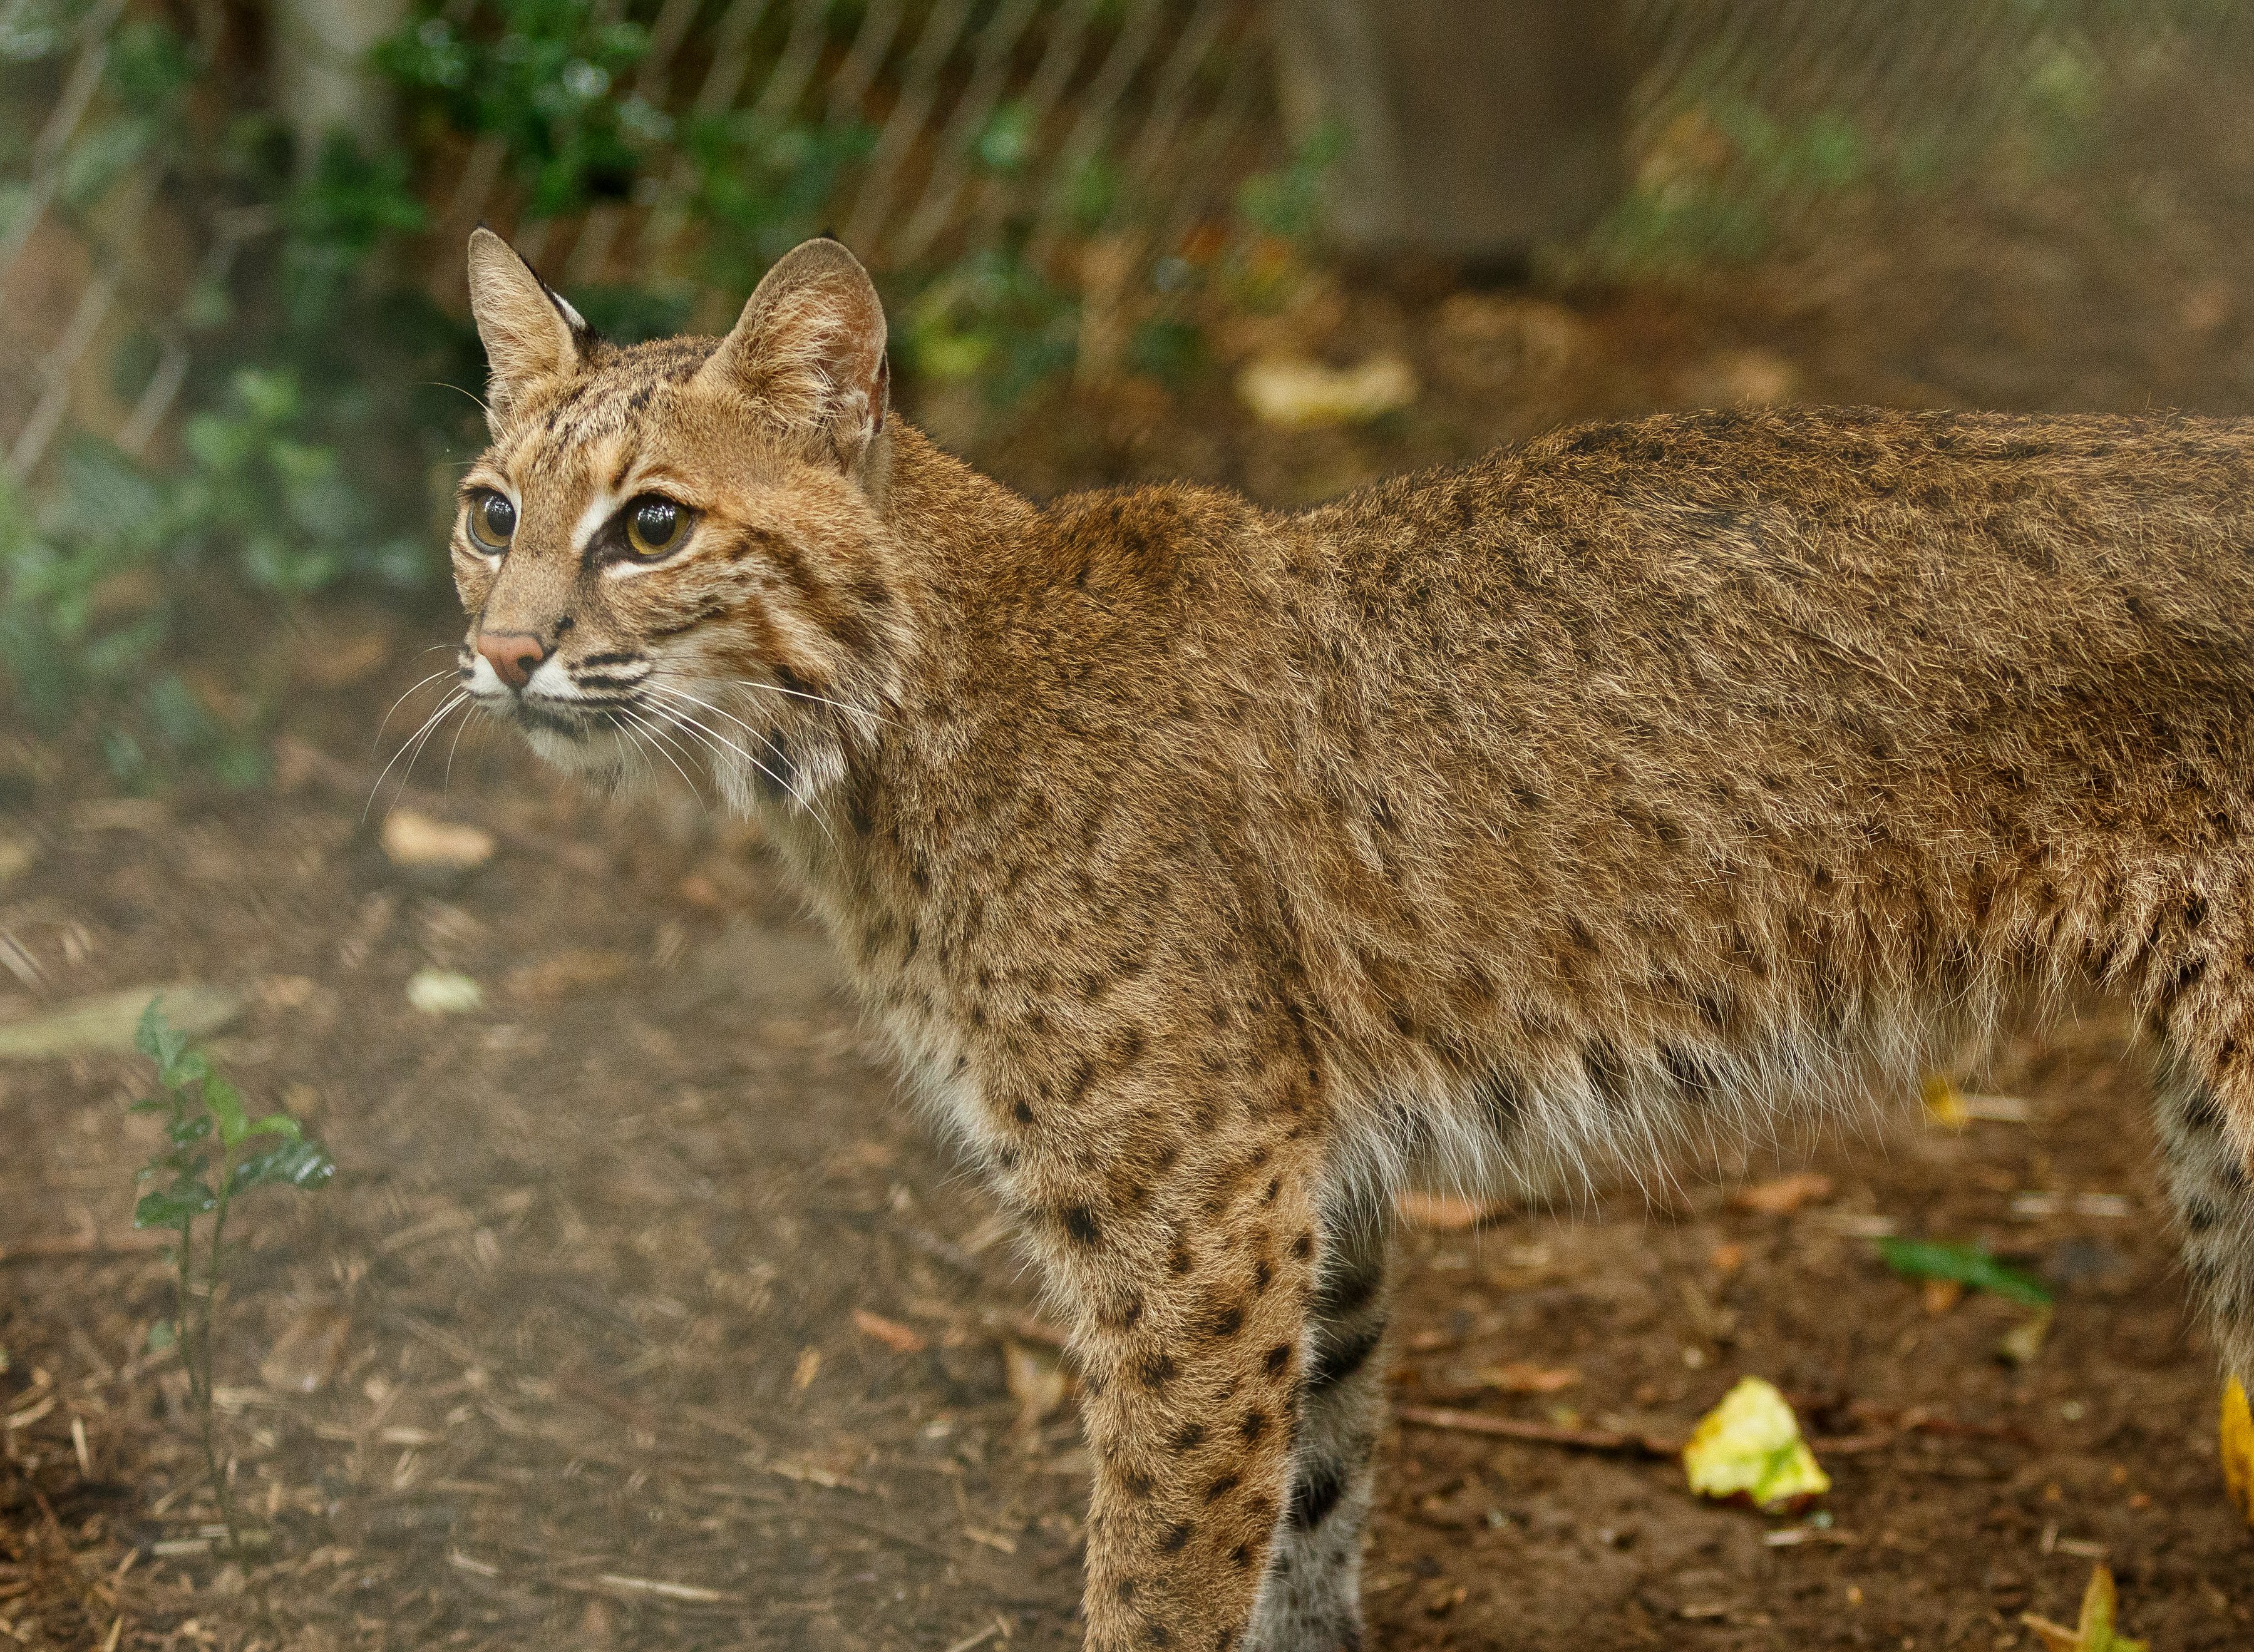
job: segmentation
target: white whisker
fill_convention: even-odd
[[[781,777],[751,753],[690,716],[668,706],[658,705],[649,709],[669,725],[698,737],[717,753],[724,752],[734,755],[768,778],[798,801],[803,802]]]
[[[836,838],[819,812],[815,809],[808,796],[802,794],[788,780],[748,752],[707,727],[696,719],[669,706],[659,705],[650,708],[667,722],[698,736],[715,746],[734,753],[782,789],[820,829],[836,849]]]
[[[645,732],[686,754],[684,749],[656,726],[647,723],[632,710],[621,707],[616,714],[627,720],[631,732]],[[672,752],[659,747],[659,752],[674,766],[709,815],[709,805],[704,805],[703,795],[687,770]]]
[[[726,719],[760,743],[788,766],[788,753],[777,742],[773,733],[760,729],[730,713],[711,702],[662,683],[648,682],[641,685],[644,689],[665,694],[670,698]],[[810,802],[802,797],[802,805],[810,808]]]
[[[645,737],[634,728],[628,726],[621,730],[632,744],[629,748],[636,756],[647,749],[652,749]],[[653,763],[648,766],[653,774],[654,766]]]
[[[471,697],[466,690],[456,689],[424,722],[385,766],[372,788],[368,802],[364,808],[362,818],[365,822],[383,781],[402,756],[409,756],[408,765],[392,807],[396,808],[409,785],[416,759],[424,744],[446,716],[458,708],[468,704]]]
[[[866,718],[874,722],[890,726],[890,720],[865,708],[850,705],[825,696],[749,679],[738,679],[735,685],[775,693],[830,707],[849,717]]]
[[[450,667],[430,674],[411,685],[392,703],[371,739],[370,752],[376,749],[391,718],[403,702],[424,686],[442,677],[456,674],[457,668]]]
[[[669,697],[728,720],[766,746],[786,767],[789,766],[789,757],[771,735],[758,729],[702,698],[661,684],[648,683],[644,686],[665,694]],[[747,760],[752,761],[793,796],[808,813],[813,813],[810,790],[802,795],[781,776],[744,753]]]
[[[456,698],[466,692],[458,689],[452,693],[402,744],[379,774],[372,787],[368,802],[364,807],[362,818],[364,822],[382,783],[392,768],[413,745],[417,737],[429,729],[455,704]]]
[[[713,703],[661,683],[648,682],[644,686],[667,695],[673,699],[726,719],[764,745],[788,770],[792,765],[788,753],[779,743],[773,733],[760,729],[728,712]],[[809,814],[814,814],[811,787],[802,794],[779,775],[774,776]]]
[[[450,746],[442,780],[442,794],[450,790],[452,769],[464,735],[476,719],[466,716],[458,726],[457,732]]]

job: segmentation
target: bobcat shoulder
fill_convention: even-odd
[[[882,306],[842,246],[811,242],[772,270],[728,337],[618,347],[598,339],[495,237],[472,239],[472,296],[493,367],[493,445],[466,479],[453,563],[471,625],[459,660],[465,689],[559,764],[604,779],[679,766],[759,814],[831,928],[914,1081],[1022,1222],[1072,1323],[1096,1460],[1086,1603],[1088,1644],[1322,1652],[1359,1645],[1358,1566],[1378,1428],[1389,1212],[1404,1181],[1539,1189],[1664,1156],[1679,1140],[1898,1093],[2012,1017],[2097,989],[2127,998],[2157,1040],[2171,1191],[2232,1368],[2254,1368],[2254,428],[2212,422],[1806,411],[1676,416],[1564,432],[1461,471],[1411,477],[1292,515],[1173,486],[1029,503],[937,451],[889,413]]]

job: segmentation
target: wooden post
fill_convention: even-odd
[[[408,12],[407,0],[274,0],[271,75],[276,103],[295,136],[300,165],[310,164],[326,136],[339,130],[358,140],[365,150],[392,143],[393,106],[386,87],[367,61],[369,50],[403,24]]]
[[[1335,126],[1347,145],[1328,177],[1329,231],[1350,252],[1420,252],[1476,263],[1514,264],[1537,245],[1586,231],[1618,197],[1624,181],[1626,103],[1630,75],[1620,0],[1278,0],[1281,103],[1295,138]]]

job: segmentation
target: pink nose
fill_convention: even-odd
[[[505,683],[519,690],[527,685],[533,669],[547,657],[548,650],[539,638],[527,634],[480,634],[475,647]]]

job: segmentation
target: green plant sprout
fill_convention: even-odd
[[[316,1189],[332,1179],[336,1166],[324,1149],[305,1137],[298,1120],[282,1111],[251,1119],[241,1095],[182,1032],[165,1022],[158,998],[146,1008],[136,1028],[136,1046],[157,1066],[160,1093],[134,1101],[129,1111],[164,1115],[167,1146],[140,1169],[135,1180],[162,1183],[140,1195],[133,1213],[136,1228],[171,1228],[179,1236],[167,1255],[177,1269],[175,1317],[152,1328],[152,1345],[177,1342],[189,1381],[189,1400],[198,1420],[201,1447],[231,1556],[269,1536],[241,1526],[220,1451],[213,1386],[214,1324],[220,1293],[227,1279],[226,1228],[233,1200],[261,1186]]]

